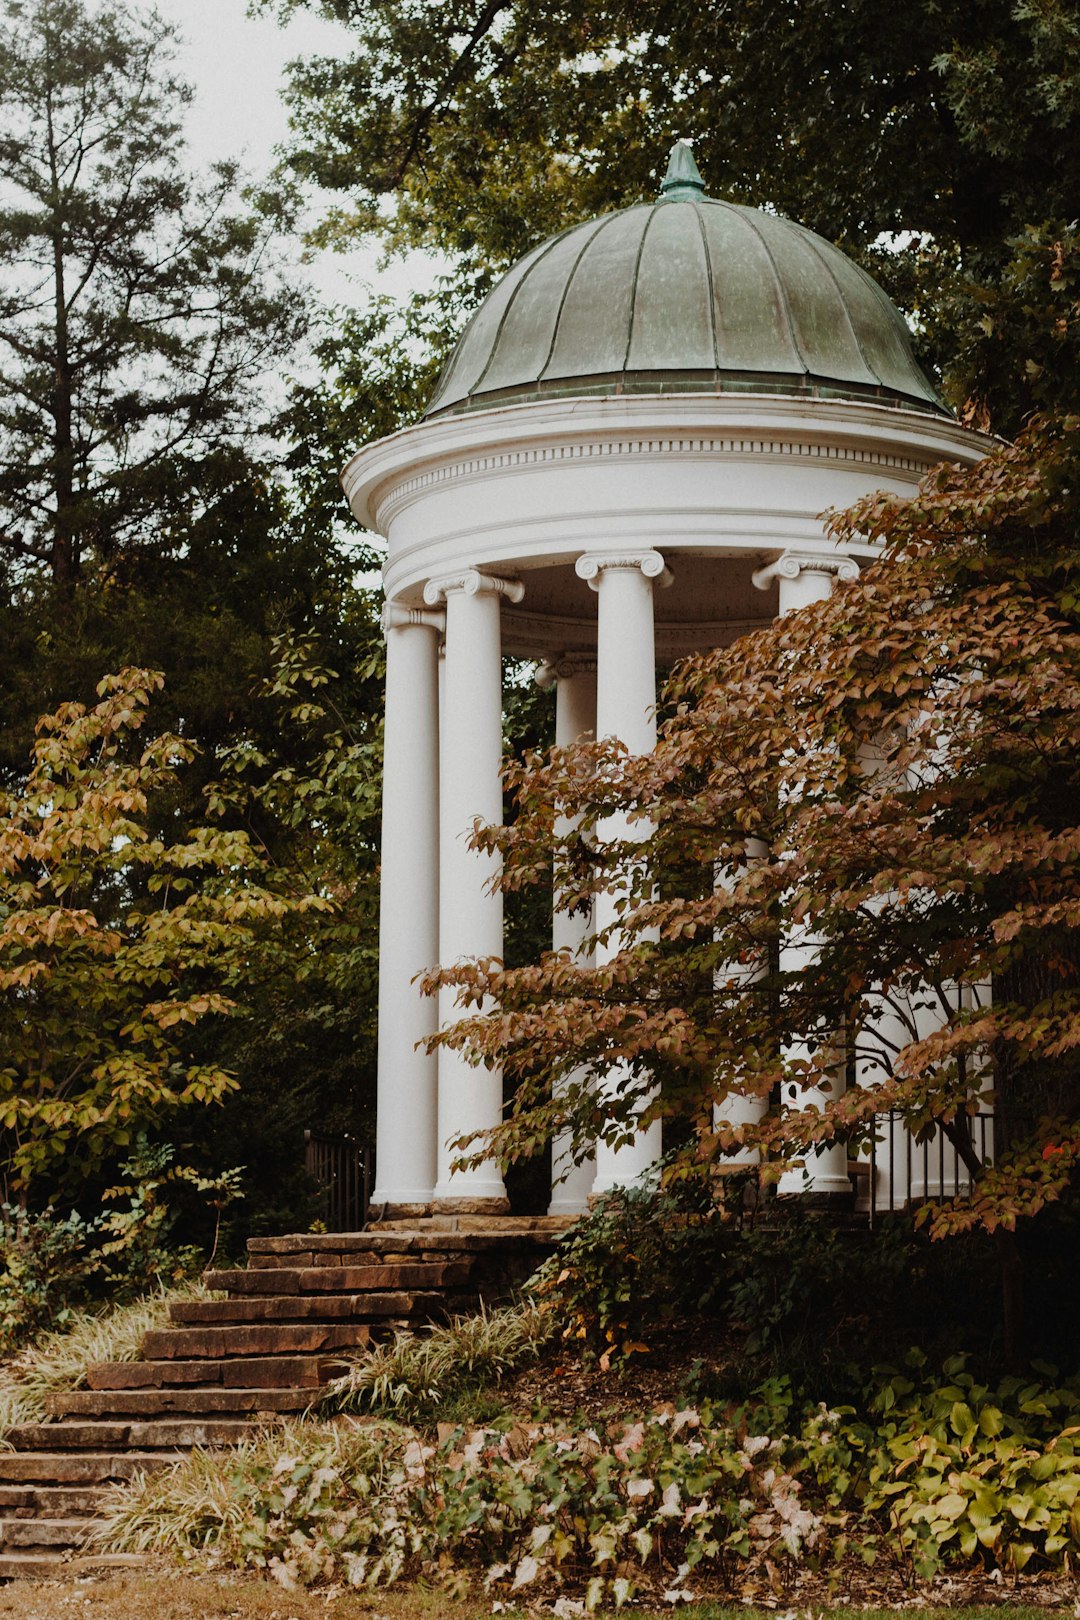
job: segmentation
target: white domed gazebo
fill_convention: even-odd
[[[914,361],[904,320],[874,281],[830,243],[785,218],[707,198],[688,146],[676,145],[660,199],[578,225],[534,249],[499,282],[468,325],[421,422],[359,451],[342,478],[357,520],[386,538],[387,681],[382,866],[376,1203],[405,1216],[438,1209],[497,1213],[508,1208],[498,1166],[455,1171],[449,1141],[500,1119],[503,1079],[447,1050],[428,1056],[423,1041],[455,1016],[454,998],[423,999],[414,978],[437,963],[502,954],[502,898],[491,890],[492,862],[467,848],[474,819],[500,820],[502,653],[538,660],[557,688],[557,741],[614,734],[638,752],[654,745],[656,670],[689,652],[716,647],[828,593],[837,578],[853,577],[873,548],[832,544],[819,515],[877,489],[910,494],[932,464],[979,460],[988,442],[956,424]],[[660,1154],[655,1126],[629,1148],[598,1151],[596,1162],[572,1167],[553,1192],[552,1212],[576,1213],[591,1193],[634,1178]],[[555,944],[577,947],[585,931],[578,918],[555,917]],[[845,1175],[824,1153],[812,1176],[819,1190]]]

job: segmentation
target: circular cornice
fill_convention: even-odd
[[[943,460],[971,464],[989,451],[995,441],[941,416],[924,415],[876,403],[749,395],[671,395],[585,400],[537,401],[420,422],[361,449],[344,468],[341,481],[354,515],[365,528],[386,536],[401,511],[440,488],[479,482],[517,470],[625,458],[662,462],[754,460],[843,464],[893,475],[913,484],[932,466]]]

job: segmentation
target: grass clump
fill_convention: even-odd
[[[322,1406],[325,1413],[385,1413],[410,1422],[445,1414],[454,1401],[499,1383],[506,1373],[537,1359],[548,1342],[556,1336],[557,1328],[551,1312],[532,1302],[460,1317],[420,1335],[402,1331],[388,1344],[380,1345],[355,1360],[347,1373],[330,1385]]]
[[[0,1368],[0,1445],[9,1429],[19,1424],[44,1420],[46,1396],[52,1392],[78,1389],[84,1384],[87,1368],[94,1363],[136,1360],[145,1334],[169,1326],[169,1308],[174,1302],[210,1297],[201,1283],[192,1282],[101,1311],[73,1313],[64,1329],[44,1334]]]
[[[178,1549],[213,1551],[215,1564],[264,1567],[268,1559],[258,1556],[257,1544],[269,1540],[268,1514],[281,1526],[301,1514],[303,1504],[331,1497],[330,1488],[344,1511],[346,1499],[380,1497],[385,1479],[401,1457],[408,1435],[393,1424],[322,1423],[309,1420],[291,1420],[223,1452],[195,1449],[169,1471],[138,1476],[130,1487],[118,1487],[105,1507],[103,1524],[94,1538],[111,1551],[165,1553]]]

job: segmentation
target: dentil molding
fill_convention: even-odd
[[[403,504],[439,486],[486,477],[492,474],[555,464],[580,463],[624,457],[647,457],[697,456],[712,459],[778,459],[864,466],[920,478],[941,459],[940,453],[916,456],[878,447],[746,435],[717,437],[650,437],[523,447],[464,457],[435,466],[393,482],[378,503],[378,525],[381,533]]]

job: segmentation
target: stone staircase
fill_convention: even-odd
[[[502,1299],[543,1260],[568,1222],[548,1219],[459,1217],[383,1223],[356,1234],[301,1234],[248,1241],[248,1269],[209,1271],[203,1281],[222,1298],[173,1304],[169,1329],[146,1334],[138,1361],[98,1364],[87,1369],[86,1388],[49,1397],[48,1421],[22,1425],[7,1435],[13,1450],[0,1450],[0,1579],[65,1575],[140,1562],[138,1555],[101,1555],[85,1548],[110,1488],[141,1474],[170,1467],[193,1447],[228,1447],[289,1415],[300,1416],[319,1400],[328,1381],[344,1369],[342,1357],[388,1336]]]

